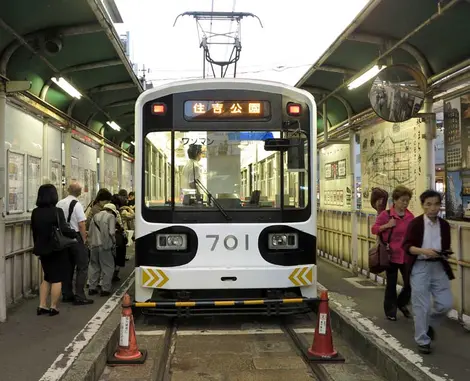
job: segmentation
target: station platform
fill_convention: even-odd
[[[37,297],[22,302],[10,311],[8,321],[0,325],[0,380],[5,381],[28,381],[39,380],[55,361],[58,366],[55,368],[65,367],[65,357],[62,358],[64,364],[56,362],[57,357],[66,351],[73,358],[73,352],[80,349],[80,338],[75,337],[85,328],[87,324],[113,297],[108,298],[97,296],[92,296],[95,301],[92,305],[77,306],[63,303],[59,304],[60,314],[53,317],[36,315],[36,310],[38,303]],[[113,292],[119,290],[134,269],[134,247],[132,244],[127,250],[130,260],[126,262],[126,267],[121,269],[119,276],[121,280],[113,284]],[[81,338],[82,343],[86,343],[86,338]],[[89,331],[93,330],[92,326],[87,326]],[[46,379],[60,379],[54,377]],[[85,337],[87,332],[83,332]],[[120,299],[115,302],[119,303]]]
[[[413,338],[414,332],[413,320],[406,318],[402,315],[397,315],[397,321],[393,322],[386,319],[383,312],[383,303],[384,287],[361,275],[357,276],[339,265],[319,256],[318,265],[318,281],[329,291],[330,295],[338,294],[344,299],[350,314],[354,317],[354,312],[358,312],[357,319],[384,342],[385,346],[392,350],[397,351],[415,365],[425,371],[431,379],[442,381],[468,381],[470,377],[470,332],[456,321],[449,318],[436,330],[436,340],[432,343],[433,353],[428,355],[423,355],[418,352]]]

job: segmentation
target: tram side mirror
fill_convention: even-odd
[[[274,138],[270,139],[267,139],[263,142],[265,142],[264,147],[265,151],[280,151],[284,152],[287,151],[292,144],[290,139],[278,138]]]
[[[424,101],[426,89],[426,81],[424,75],[415,69],[408,66],[399,64],[387,67],[379,72],[374,79],[369,92],[369,100],[372,108],[379,117],[386,121],[394,123],[404,122],[416,116],[422,107]]]

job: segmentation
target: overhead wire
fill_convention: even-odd
[[[299,65],[291,66],[280,66],[268,69],[256,70],[250,71],[246,71],[238,72],[238,74],[256,74],[266,72],[273,72],[271,71],[282,72],[291,69],[299,68],[304,67],[309,67],[313,64],[310,63],[308,64]],[[179,77],[175,77],[159,78],[151,79],[149,80],[155,82],[160,81],[170,80],[197,79],[202,78],[202,76],[181,76]],[[213,76],[209,76],[206,78],[214,78]]]

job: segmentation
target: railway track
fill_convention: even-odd
[[[292,350],[296,355],[300,357],[315,380],[322,381],[335,381],[325,369],[323,365],[309,361],[307,354],[308,345],[302,337],[296,332],[296,328],[294,324],[290,322],[288,318],[281,318],[277,320],[279,329],[288,340],[291,345]],[[160,354],[154,374],[153,381],[172,381],[172,361],[176,349],[178,338],[178,318],[172,318],[167,320],[163,341],[163,347]],[[313,328],[315,322],[309,317]],[[239,334],[244,334],[239,331],[233,331]],[[229,331],[223,331],[228,335],[230,335]]]

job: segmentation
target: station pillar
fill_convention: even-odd
[[[5,149],[6,121],[6,83],[0,78],[0,322],[6,321],[7,313],[6,288],[6,269],[5,246],[5,214],[6,192],[6,177],[7,173],[6,168],[6,153]]]
[[[434,140],[436,137],[437,130],[436,121],[436,117],[433,111],[433,99],[432,95],[426,95],[424,102],[423,113],[425,128],[423,136],[425,140],[425,147],[424,154],[422,160],[424,164],[426,179],[426,189],[435,189],[435,159]]]
[[[72,175],[72,171],[71,167],[72,163],[72,135],[71,131],[72,131],[71,127],[69,126],[66,131],[63,135],[63,155],[64,153],[62,164],[65,170],[65,176],[63,184],[63,195],[67,194],[65,191],[67,189],[67,185],[70,183]]]
[[[100,141],[99,158],[99,189],[105,188],[105,142],[103,137]],[[104,138],[104,128],[101,134]]]
[[[357,134],[354,130],[350,129],[349,132],[349,138],[350,142],[349,146],[350,150],[350,162],[351,184],[351,238],[351,260],[352,270],[354,274],[358,275],[358,227],[357,204],[357,197],[356,180],[357,176],[356,169],[356,157],[358,153],[356,150],[356,144]]]

